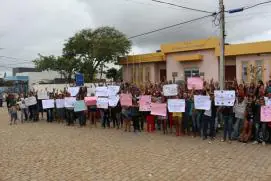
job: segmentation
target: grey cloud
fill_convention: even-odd
[[[149,0],[49,0],[45,1],[37,0],[9,0],[7,1],[1,1],[0,12],[0,48],[6,48],[0,51],[0,55],[17,57],[25,60],[31,60],[36,57],[39,52],[46,55],[53,54],[60,55],[64,41],[71,36],[77,31],[83,28],[95,28],[99,26],[114,26],[125,33],[128,37],[173,24],[199,17],[206,15],[205,14],[182,9],[165,5],[158,4]],[[271,14],[269,11],[271,4],[265,5],[240,13],[226,16],[227,39],[228,42],[255,40],[259,39],[270,38],[271,23]],[[159,45],[163,43],[203,38],[219,35],[218,27],[214,26],[212,22],[212,18],[202,20],[138,38],[133,39],[133,50],[135,53],[152,51],[159,49]],[[218,0],[163,0],[170,2],[190,7],[212,11],[218,11]],[[234,8],[247,5],[259,3],[261,0],[225,0],[226,9]],[[0,59],[1,65],[7,66],[15,62],[22,66],[32,65],[31,63],[27,64],[20,64],[21,60]],[[6,70],[2,67],[0,70]]]
[[[105,25],[109,25],[114,26],[127,34],[128,37],[159,28],[167,26],[206,15],[206,14],[191,11],[165,5],[158,4],[149,0],[113,0],[109,1],[95,0],[90,1],[86,0],[80,0],[81,2],[85,2],[89,7],[89,12],[93,18],[94,22],[96,26]],[[214,26],[212,22],[213,18],[209,18],[202,20],[152,34],[133,39],[134,46],[150,48],[154,50],[158,48],[161,43],[171,42],[195,39],[204,38],[211,36],[218,36],[219,34],[218,27]],[[247,11],[231,15],[227,15],[227,33],[227,41],[230,42],[246,39],[252,36],[263,33],[270,29],[271,29],[271,25],[267,23],[271,18],[267,16],[264,19],[261,14],[268,11],[271,5],[264,5]],[[190,7],[211,11],[218,11],[218,0],[185,0],[165,0],[165,1]],[[230,9],[253,4],[259,3],[259,0],[252,0],[248,2],[247,0],[227,0],[225,3],[225,8]]]

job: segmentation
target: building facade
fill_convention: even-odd
[[[34,68],[22,67],[15,67],[17,68],[13,68],[12,71],[13,76],[16,76],[17,73],[32,72],[40,72],[38,70]]]
[[[219,81],[219,60],[220,50],[219,39],[215,37],[211,37],[207,39],[165,44],[161,44],[161,51],[162,52],[130,56],[124,58],[120,60],[120,64],[123,65],[123,80],[128,82],[141,83],[149,81],[154,82],[175,80],[176,81],[182,81],[189,77],[202,77],[206,80],[210,80]],[[266,41],[262,42],[258,42],[239,44],[231,44],[225,46],[225,81],[231,81],[235,79],[239,82],[248,82],[260,80],[268,81],[271,75],[271,41]]]

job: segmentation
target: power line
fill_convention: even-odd
[[[205,19],[205,18],[213,16],[214,15],[207,15],[202,17],[201,17],[186,21],[179,23],[169,26],[161,28],[154,30],[144,33],[139,34],[134,36],[129,37],[128,39],[131,39],[139,37],[150,34],[164,30],[178,26],[189,23],[203,19]]]
[[[271,0],[263,2],[248,6],[246,6],[239,8],[228,10],[224,12],[227,12],[231,14],[241,12],[245,10],[251,9],[256,7],[259,6],[266,4],[267,4],[271,3]]]
[[[253,5],[245,7],[244,6],[245,11],[246,9],[250,9],[258,6],[266,4],[271,3],[271,0],[269,1],[262,2],[254,5]]]
[[[200,12],[211,14],[215,13],[213,12],[212,12],[204,10],[197,9],[188,7],[175,4],[167,2],[156,0],[151,0],[151,1],[163,4],[166,4],[172,6],[178,7],[189,10]]]
[[[153,6],[157,7],[157,6],[161,7],[161,5],[157,4],[146,3],[140,2],[133,0],[125,0],[125,1],[134,3],[144,5]],[[177,8],[171,7],[167,7],[165,8],[177,10],[179,11],[181,9]]]

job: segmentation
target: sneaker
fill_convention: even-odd
[[[252,144],[254,145],[260,143],[258,141],[254,141]]]
[[[264,146],[267,144],[263,141],[262,144]]]

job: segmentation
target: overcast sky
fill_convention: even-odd
[[[45,0],[0,0],[0,49],[0,56],[15,57],[13,58],[0,58],[0,72],[7,71],[9,67],[24,66],[33,66],[30,61],[37,57],[38,52],[44,55],[60,55],[65,40],[81,29],[86,28],[96,28],[100,26],[113,26],[125,33],[128,37],[149,31],[154,29],[163,27],[206,15],[206,13],[196,12],[166,5],[159,4],[150,0]],[[226,24],[227,42],[233,43],[242,42],[266,40],[271,40],[271,3],[239,13],[226,15]],[[133,39],[133,53],[145,53],[154,51],[159,49],[161,43],[196,39],[219,35],[219,29],[212,23],[213,17],[202,20],[138,38]],[[218,0],[163,0],[165,1],[185,6],[209,11],[213,12],[218,11]],[[261,2],[266,0],[225,0],[225,8],[228,9],[251,5]]]

